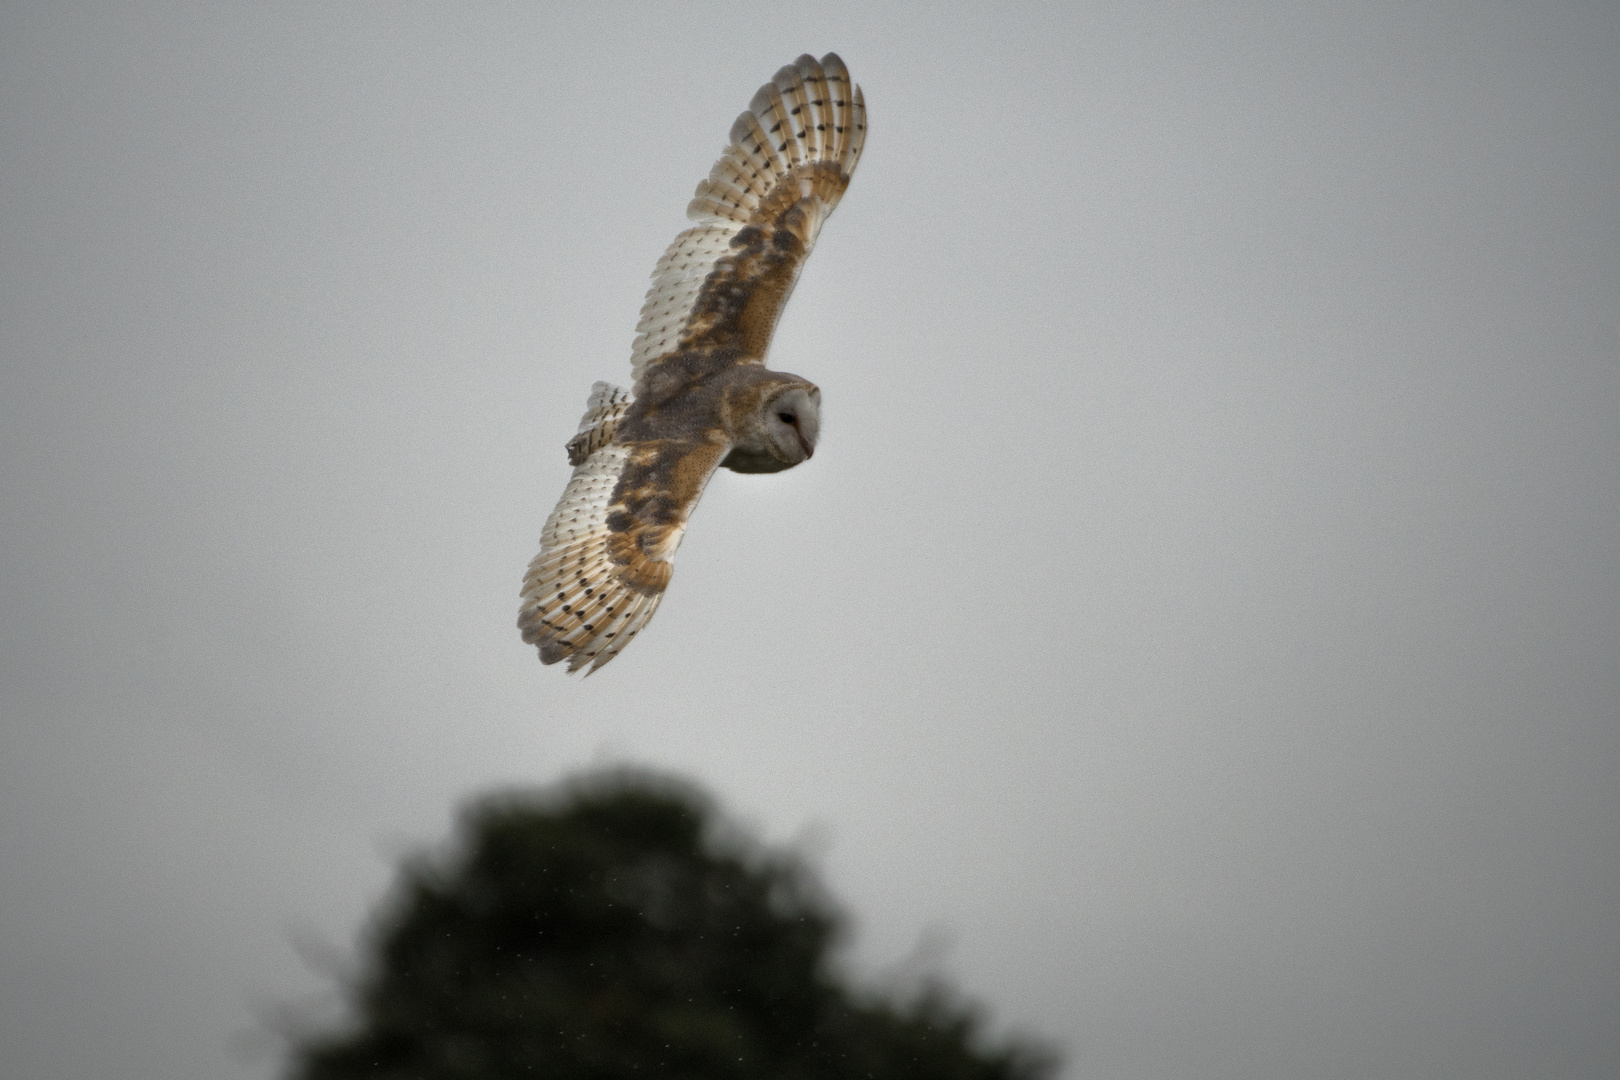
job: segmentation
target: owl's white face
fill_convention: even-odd
[[[794,387],[766,401],[762,408],[762,421],[769,453],[790,467],[808,459],[813,455],[819,431],[819,389]]]

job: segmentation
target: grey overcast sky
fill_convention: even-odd
[[[498,785],[549,782],[591,763],[634,762],[694,777],[767,840],[806,846],[856,920],[850,963],[874,980],[923,964],[982,1000],[998,1024],[1053,1037],[1078,1078],[1606,1078],[1620,1075],[1620,8],[1613,4],[609,5],[49,4],[0,5],[0,1063],[22,1080],[236,1080],[280,1073],[271,1014],[334,1008],[298,942],[351,946],[405,851],[442,840],[461,801]],[[815,461],[778,477],[718,476],[693,520],[661,613],[615,663],[583,682],[542,666],[514,629],[519,579],[568,472],[563,450],[594,379],[623,380],[647,276],[753,90],[801,52],[840,51],[870,102],[868,150],[779,327],[772,364],[820,383],[826,422]]]

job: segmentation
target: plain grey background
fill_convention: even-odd
[[[1620,15],[1615,4],[579,5],[5,3],[0,18],[0,1054],[6,1076],[42,1080],[257,1078],[279,1073],[278,1015],[332,1016],[330,982],[302,942],[344,957],[405,851],[443,839],[459,802],[497,785],[549,782],[589,763],[635,762],[695,777],[765,838],[810,850],[857,922],[849,964],[873,981],[939,971],[986,1004],[997,1025],[1043,1032],[1067,1049],[1066,1077],[1596,1078],[1620,1075]],[[777,477],[718,476],[694,517],[665,606],[635,645],[589,681],[542,667],[514,630],[519,578],[568,472],[563,451],[594,379],[623,380],[646,277],[754,89],[800,52],[839,50],[869,98],[869,148],[780,325],[772,363],[821,384],[826,425],[815,461]]]

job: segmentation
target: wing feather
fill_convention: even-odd
[[[654,284],[648,293],[641,313],[632,361],[632,378],[639,380],[647,357],[657,358],[674,351],[704,282],[716,262],[729,252],[731,239],[740,227],[734,223],[700,225],[681,233],[659,261],[654,273]]]
[[[632,378],[638,386],[649,368],[678,351],[742,349],[746,361],[763,362],[771,334],[821,226],[846,190],[864,138],[864,104],[836,53],[819,60],[804,54],[761,88],[731,128],[729,144],[705,180],[698,185],[687,214],[698,225],[681,233],[658,263],[642,309],[632,353]]]
[[[762,197],[768,194],[788,171],[788,163],[777,151],[755,115],[749,111],[741,114],[734,123],[731,133],[732,146],[737,152],[735,156],[750,163],[756,169],[765,188]],[[733,156],[728,149],[726,157]]]
[[[598,449],[576,467],[568,485],[543,530],[540,551],[532,561],[524,580],[518,623],[525,641],[536,646],[545,664],[567,660],[570,673],[588,665],[591,672],[609,662],[654,614],[670,579],[673,559],[691,512],[728,448],[725,444],[648,440],[611,443]]]
[[[812,160],[822,160],[831,156],[832,145],[829,139],[827,118],[828,98],[825,70],[809,56],[800,56],[795,66],[802,83],[805,100],[805,121],[803,125],[807,132]]]
[[[830,155],[833,160],[849,161],[849,168],[853,168],[854,160],[850,153],[853,131],[853,102],[852,95],[855,91],[848,72],[840,58],[834,54],[824,58],[822,65],[827,84],[830,103],[833,140]]]

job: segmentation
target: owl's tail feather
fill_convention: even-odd
[[[611,442],[617,431],[620,420],[629,407],[631,399],[629,392],[603,381],[594,384],[576,435],[566,444],[570,465],[579,466],[597,450]]]

